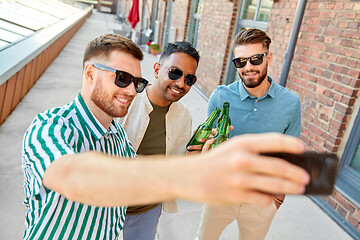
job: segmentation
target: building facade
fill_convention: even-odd
[[[309,150],[335,152],[341,159],[336,187],[332,195],[327,197],[311,197],[314,201],[348,232],[355,237],[360,237],[360,114],[359,110],[360,104],[359,90],[360,86],[360,2],[353,0],[308,0],[306,6],[286,86],[290,90],[300,96],[302,108],[302,129],[301,140],[307,145]],[[169,0],[139,0],[140,22],[136,27],[137,31],[152,29],[151,39],[161,45],[177,40],[186,40],[192,42],[200,52],[201,59],[198,70],[198,86],[207,97],[219,84],[227,84],[239,80],[231,61],[233,56],[230,48],[232,37],[243,28],[252,27],[259,28],[266,31],[272,39],[270,50],[273,54],[273,60],[268,73],[277,82],[280,76],[299,0]],[[119,5],[131,7],[132,0],[119,0]]]

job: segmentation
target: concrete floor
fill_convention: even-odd
[[[72,100],[81,89],[81,80],[82,56],[87,43],[94,38],[104,33],[111,32],[115,29],[119,29],[123,27],[115,22],[113,15],[101,14],[95,12],[69,42],[64,49],[20,103],[15,110],[0,127],[0,210],[1,214],[0,221],[0,239],[21,239],[24,231],[24,217],[26,210],[23,204],[24,195],[23,188],[23,176],[21,168],[21,143],[23,135],[36,114],[55,106],[61,106]],[[266,238],[268,240],[300,239],[321,240],[346,240],[352,238],[346,233],[308,198],[303,196],[289,196],[279,210],[273,221],[272,225]],[[173,214],[164,213],[161,217],[159,225],[160,240],[190,240],[194,238],[200,220],[201,204],[179,200],[179,213]],[[207,101],[194,86],[189,93],[182,100],[189,108],[193,117],[193,129],[205,120]],[[145,53],[145,58],[142,64],[143,76],[149,80],[153,78],[152,66],[157,59],[153,56]],[[238,232],[235,221],[224,230],[220,240],[236,240]]]

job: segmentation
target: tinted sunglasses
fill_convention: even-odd
[[[249,60],[251,64],[257,66],[255,65],[259,65],[263,63],[263,57],[268,55],[268,53],[263,53],[265,54],[257,54],[250,57],[244,58],[236,58],[232,59],[233,62],[236,68],[244,68]]]
[[[93,66],[98,69],[112,72],[116,73],[115,79],[114,81],[115,85],[116,85],[121,88],[124,88],[128,86],[133,82],[135,87],[135,92],[140,93],[144,90],[148,83],[148,81],[142,78],[133,77],[131,74],[124,71],[117,70],[106,66],[101,64],[93,63],[92,64]]]
[[[181,78],[184,74],[182,70],[178,68],[174,67],[171,67],[168,71],[168,75],[169,79],[173,80],[177,80]],[[197,80],[197,77],[194,75],[189,73],[185,75],[185,83],[189,86],[191,86],[195,84]]]

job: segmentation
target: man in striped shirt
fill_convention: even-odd
[[[28,209],[24,239],[116,239],[122,229],[127,205],[147,204],[180,198],[212,204],[232,204],[244,202],[265,205],[271,202],[273,193],[302,193],[310,178],[305,171],[282,160],[257,155],[259,152],[276,151],[299,153],[303,151],[304,146],[295,138],[272,134],[236,137],[214,150],[207,153],[189,157],[169,157],[155,156],[143,157],[133,161],[129,159],[136,155],[123,129],[113,118],[125,116],[128,108],[136,94],[145,88],[147,81],[141,78],[140,62],[143,57],[141,50],[130,40],[114,34],[106,34],[91,41],[87,47],[84,55],[83,84],[81,92],[73,101],[61,107],[54,108],[37,115],[24,135],[22,165],[24,175],[25,203]]]

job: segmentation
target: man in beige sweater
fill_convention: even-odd
[[[163,50],[158,63],[154,63],[155,77],[153,85],[148,86],[143,93],[137,95],[129,109],[128,114],[119,121],[127,132],[129,139],[138,155],[173,155],[184,154],[186,150],[185,146],[191,136],[192,121],[190,113],[186,106],[179,101],[182,97],[186,95],[197,79],[195,75],[199,60],[199,55],[195,48],[193,48],[189,42],[184,41],[167,44]],[[124,227],[124,240],[139,239],[154,239],[156,232],[158,222],[162,207],[165,212],[178,212],[176,201],[170,201],[172,202],[158,203],[147,205],[128,207]]]

